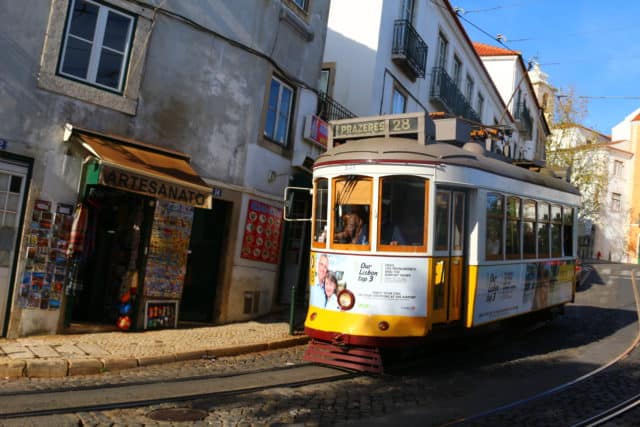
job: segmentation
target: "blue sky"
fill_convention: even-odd
[[[593,97],[588,100],[588,113],[582,124],[606,134],[611,134],[611,128],[640,106],[640,45],[638,38],[640,27],[637,23],[637,18],[640,14],[640,2],[612,0],[607,1],[543,0],[450,0],[452,6],[464,9],[461,21],[473,41],[521,51],[526,65],[528,60],[536,57],[541,69],[549,75],[550,83],[562,92],[573,87],[577,96]],[[494,38],[501,33],[506,39],[503,46]],[[635,97],[635,99],[620,99],[624,97]]]

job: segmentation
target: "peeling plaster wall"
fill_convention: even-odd
[[[26,216],[30,214],[35,199],[41,198],[64,203],[75,203],[81,163],[66,156],[67,148],[62,142],[64,125],[68,122],[76,126],[115,134],[191,154],[193,168],[208,181],[236,186],[239,192],[259,191],[279,201],[288,182],[284,177],[273,183],[265,182],[264,167],[289,174],[296,146],[307,149],[301,139],[303,116],[315,113],[315,95],[296,104],[291,148],[283,153],[263,148],[264,106],[272,73],[281,69],[291,80],[291,84],[315,88],[319,76],[325,39],[329,2],[317,0],[309,2],[312,10],[304,17],[296,16],[282,0],[223,0],[204,2],[148,0],[146,12],[138,19],[138,25],[149,29],[141,57],[131,58],[131,66],[143,68],[134,115],[89,102],[44,89],[38,82],[50,18],[55,16],[54,10],[65,11],[66,0],[0,0],[0,51],[4,52],[0,90],[0,138],[8,141],[7,151],[35,159]],[[233,270],[225,271],[219,294],[237,298],[243,291],[233,292],[235,277],[243,277],[242,282],[264,288],[271,297],[261,300],[265,310],[271,307],[278,269],[257,262],[250,266],[238,265],[235,250],[226,252],[224,265]],[[20,323],[21,310],[13,310],[10,329],[13,335],[56,331],[58,319],[32,313],[36,318]],[[240,232],[230,232],[229,240],[240,238]],[[220,318],[236,318],[235,314],[222,313]],[[153,5],[169,11],[154,13]],[[234,216],[246,208],[234,206]],[[264,273],[252,275],[247,273],[256,269]],[[221,306],[236,311],[235,304]],[[227,248],[238,248],[232,241]],[[249,47],[244,49],[232,40]],[[129,2],[136,8],[141,4]]]

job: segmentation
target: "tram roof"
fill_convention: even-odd
[[[401,164],[405,163],[428,164],[445,164],[478,169],[491,173],[579,195],[579,190],[571,184],[550,174],[542,172],[536,172],[487,156],[483,153],[484,149],[478,143],[469,143],[463,148],[447,143],[435,143],[422,145],[411,139],[390,137],[388,138],[381,137],[355,140],[349,141],[328,150],[319,156],[314,163],[314,168],[335,163],[380,163]]]

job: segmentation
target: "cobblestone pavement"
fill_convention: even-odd
[[[93,374],[136,367],[187,360],[242,354],[274,348],[279,348],[307,342],[307,337],[300,335],[291,337],[288,323],[281,321],[250,321],[239,323],[216,326],[185,329],[174,329],[139,332],[119,332],[66,335],[39,336],[14,339],[0,338],[0,378],[22,377],[56,377]]]
[[[638,327],[632,300],[613,281],[588,284],[577,296],[576,303],[568,306],[566,314],[548,325],[522,336],[498,333],[493,338],[468,346],[439,347],[414,369],[395,372],[382,376],[361,376],[351,379],[294,388],[276,388],[248,394],[157,405],[140,408],[92,412],[38,419],[8,420],[4,425],[85,425],[89,426],[142,425],[160,426],[209,425],[223,426],[336,425],[439,425],[532,395],[583,375],[623,351],[634,337]],[[64,386],[119,383],[201,375],[224,374],[300,363],[304,345],[275,351],[254,353],[236,357],[197,360],[83,377],[71,377],[52,379],[22,379],[0,382],[0,392],[38,388],[43,390]],[[204,410],[208,415],[201,421],[185,423],[155,421],[147,417],[154,409],[184,407]],[[508,419],[510,425],[519,425],[518,419]],[[579,410],[581,401],[570,403]]]

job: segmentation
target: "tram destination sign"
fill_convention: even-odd
[[[418,132],[418,117],[399,117],[397,118],[390,117],[364,121],[356,121],[349,123],[341,123],[333,125],[333,137],[336,139],[345,139],[357,137],[370,137],[414,133]]]

